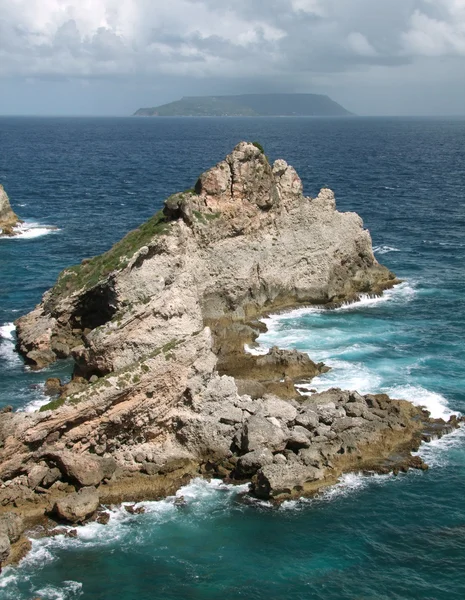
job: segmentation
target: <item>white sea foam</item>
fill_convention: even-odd
[[[373,248],[373,252],[382,255],[391,252],[399,252],[401,251],[397,248],[391,246],[385,245],[381,245],[383,246],[376,246]]]
[[[38,397],[28,403],[23,407],[18,409],[18,412],[23,412],[30,413],[38,411],[42,407],[51,402],[51,398],[42,393]]]
[[[415,283],[405,281],[384,292],[381,296],[371,296],[367,294],[361,294],[359,299],[354,302],[348,302],[334,309],[328,309],[323,306],[308,306],[292,310],[288,312],[271,315],[262,319],[268,328],[268,332],[274,332],[279,331],[281,322],[298,319],[316,313],[325,313],[329,310],[336,312],[341,312],[356,311],[386,303],[391,302],[403,304],[412,301],[416,294]]]
[[[12,367],[21,364],[21,360],[18,355],[15,349],[15,327],[13,323],[6,323],[0,327],[0,359]]]
[[[7,340],[14,341],[14,337],[15,327],[14,323],[7,323],[1,326],[0,327],[0,338]]]
[[[431,468],[443,467],[451,463],[453,460],[451,453],[455,450],[461,450],[460,455],[460,461],[462,467],[463,463],[463,450],[465,447],[465,426],[460,428],[441,438],[426,443],[422,443],[417,453],[426,463]]]
[[[269,348],[264,346],[260,346],[252,347],[250,345],[246,344],[245,343],[244,348],[245,352],[249,353],[249,354],[258,356],[267,354],[269,350]]]
[[[34,594],[41,598],[41,600],[69,600],[76,599],[82,596],[83,593],[82,588],[82,583],[74,581],[64,581],[61,586],[53,586],[49,585],[34,592]]]
[[[331,368],[331,371],[314,378],[307,384],[301,384],[297,387],[301,393],[306,394],[310,393],[309,390],[314,390],[321,392],[334,387],[350,390],[356,390],[361,394],[375,393],[379,390],[382,380],[381,376],[371,370],[362,363],[357,363],[335,360],[329,360],[324,363]]]
[[[447,399],[439,393],[430,391],[420,386],[406,385],[400,385],[381,389],[380,391],[386,393],[392,398],[408,400],[415,405],[425,407],[430,413],[432,418],[441,418],[448,420],[451,416],[461,414],[456,411],[453,411],[449,408]]]
[[[7,240],[17,240],[32,239],[60,231],[57,227],[52,226],[44,225],[34,222],[25,222],[14,228],[15,232],[15,236],[4,236],[0,235],[0,239]]]
[[[18,579],[18,574],[11,567],[7,567],[2,571],[2,575],[0,578],[0,589],[10,588],[12,585],[17,583]]]
[[[13,323],[6,323],[0,327],[0,360],[7,364],[9,368],[21,368],[25,367],[15,348],[15,327]],[[50,402],[50,398],[44,394],[42,388],[39,387],[33,392],[34,398],[24,406],[18,410],[21,412],[35,412],[43,406]],[[31,390],[26,388],[18,390],[26,396],[31,396]]]
[[[381,485],[386,483],[393,478],[393,474],[388,474],[382,475],[378,474],[346,473],[341,476],[336,484],[326,487],[317,495],[311,498],[302,498],[295,500],[284,501],[281,505],[279,510],[301,510],[312,504],[323,501],[328,502],[357,493],[371,485],[376,484]]]
[[[32,547],[28,554],[22,560],[20,564],[29,568],[37,569],[46,564],[52,562],[55,558],[50,548],[54,545],[54,538],[45,538],[37,540],[35,539],[31,540]]]

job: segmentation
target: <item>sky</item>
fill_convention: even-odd
[[[208,95],[274,92],[298,92],[327,94],[352,112],[362,115],[465,115],[465,0],[0,0],[0,114],[59,115],[130,115],[140,107],[154,106],[178,99],[184,95]]]

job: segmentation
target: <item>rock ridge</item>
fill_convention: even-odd
[[[75,364],[73,379],[62,386],[60,381],[50,381],[51,402],[37,413],[0,413],[0,511],[18,510],[28,521],[47,515],[82,523],[99,504],[166,496],[193,476],[218,476],[231,481],[250,481],[254,495],[274,499],[315,492],[349,470],[402,470],[426,466],[413,454],[425,436],[442,435],[459,425],[459,419],[433,421],[425,411],[405,401],[337,389],[303,398],[293,385],[326,371],[324,364],[315,364],[306,354],[274,348],[261,357],[244,352],[244,344],[253,344],[265,325],[258,319],[269,312],[311,303],[329,307],[357,299],[361,293],[379,294],[399,281],[374,259],[370,236],[358,214],[337,212],[333,191],[323,188],[315,198],[304,197],[300,177],[283,159],[270,164],[260,146],[241,141],[227,158],[201,175],[194,188],[168,198],[163,209],[104,254],[65,270],[35,310],[16,321],[19,353],[36,369],[70,356]]]
[[[12,210],[8,196],[3,186],[0,183],[0,226],[1,234],[9,236],[15,235],[14,228],[22,222],[17,215]]]

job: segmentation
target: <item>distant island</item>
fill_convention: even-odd
[[[257,94],[218,96],[187,96],[177,101],[151,108],[139,108],[133,116],[263,116],[348,116],[352,114],[326,95],[308,94],[284,94]]]

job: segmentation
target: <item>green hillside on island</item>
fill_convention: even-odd
[[[176,101],[156,107],[138,109],[133,116],[347,116],[352,114],[326,95],[308,94],[249,94],[245,95],[215,96],[188,96]]]

